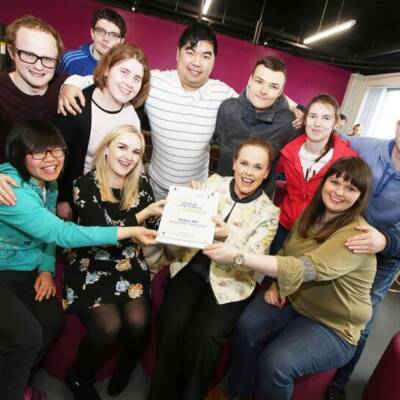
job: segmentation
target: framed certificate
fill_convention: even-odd
[[[158,231],[157,241],[161,243],[169,244],[186,247],[203,249],[206,245],[213,243],[215,225],[211,217],[217,215],[217,210],[219,198],[219,194],[212,191],[202,190],[185,187],[171,186],[169,191]]]

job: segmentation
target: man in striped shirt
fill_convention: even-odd
[[[91,37],[93,42],[84,44],[77,49],[70,50],[64,53],[58,68],[58,73],[70,75],[75,74],[84,76],[93,74],[95,68],[100,57],[107,52],[110,48],[116,44],[123,43],[126,31],[126,25],[124,19],[117,13],[111,9],[105,8],[95,12],[92,17]]]
[[[167,195],[170,185],[187,185],[193,180],[205,180],[208,174],[209,154],[210,141],[213,136],[218,108],[223,100],[238,95],[235,91],[223,82],[209,78],[213,68],[217,51],[217,41],[214,33],[209,26],[201,22],[197,22],[188,27],[179,38],[177,58],[177,69],[164,71],[155,70],[151,71],[151,86],[149,96],[145,106],[149,118],[152,135],[153,152],[149,168],[150,179],[156,200],[163,198]],[[72,112],[79,111],[79,106],[76,101],[76,96],[83,105],[83,100],[76,87],[84,88],[93,82],[90,77],[84,78],[73,76],[67,80],[62,92],[59,104],[61,110]]]
[[[209,78],[213,68],[217,51],[217,38],[208,25],[201,23],[195,23],[186,29],[180,37],[177,56],[177,70],[161,71],[153,69],[150,94],[145,106],[151,127],[153,148],[152,157],[149,169],[150,179],[156,199],[165,198],[170,185],[186,185],[193,180],[205,180],[208,174],[209,154],[210,143],[214,130],[218,108],[222,101],[237,95],[235,91],[223,82]]]

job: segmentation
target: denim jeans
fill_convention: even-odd
[[[384,298],[397,274],[400,268],[400,260],[392,259],[380,259],[378,256],[378,267],[371,291],[372,313],[371,319],[366,325],[365,329],[361,333],[360,339],[353,357],[349,362],[338,370],[332,382],[333,385],[343,389],[347,382],[348,382],[353,371],[360,358],[366,343],[368,337],[370,333],[371,326],[378,306]]]
[[[288,305],[282,309],[265,303],[263,293],[260,293],[247,307],[239,319],[234,337],[232,365],[228,379],[228,395],[233,399],[250,396],[255,390],[256,400],[263,400],[267,399],[280,400],[290,399],[293,392],[294,379],[303,375],[338,367],[344,365],[353,355],[355,347],[339,336],[327,327],[301,315]]]

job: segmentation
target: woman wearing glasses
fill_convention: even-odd
[[[63,323],[63,314],[60,306],[54,297],[55,287],[52,276],[54,272],[55,258],[55,246],[70,247],[91,246],[105,244],[117,244],[118,240],[132,238],[146,244],[154,243],[154,232],[141,227],[86,227],[64,222],[54,215],[57,196],[57,179],[63,169],[65,154],[65,143],[59,131],[49,123],[31,119],[18,124],[11,130],[6,143],[6,154],[8,163],[0,165],[0,172],[5,173],[14,179],[18,185],[15,190],[17,200],[14,206],[0,205],[0,320],[0,377],[1,399],[6,400],[21,400],[24,388],[27,384],[32,367],[56,337]]]
[[[84,109],[80,115],[68,115],[60,118],[58,124],[64,135],[67,145],[71,152],[67,161],[65,172],[60,182],[60,190],[59,203],[57,207],[58,216],[68,219],[72,217],[72,181],[91,169],[93,156],[99,144],[108,132],[121,125],[132,125],[140,132],[140,122],[135,109],[143,104],[148,95],[150,83],[150,75],[147,60],[141,49],[133,45],[127,44],[119,44],[110,49],[100,60],[94,74],[94,84],[83,91],[86,100]]]

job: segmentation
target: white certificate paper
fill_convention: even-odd
[[[215,192],[204,190],[194,189],[186,187],[171,186],[169,191],[158,231],[157,241],[161,243],[169,244],[186,247],[203,249],[206,245],[213,243],[215,225],[211,217],[217,215],[217,210],[219,198],[219,194]]]

